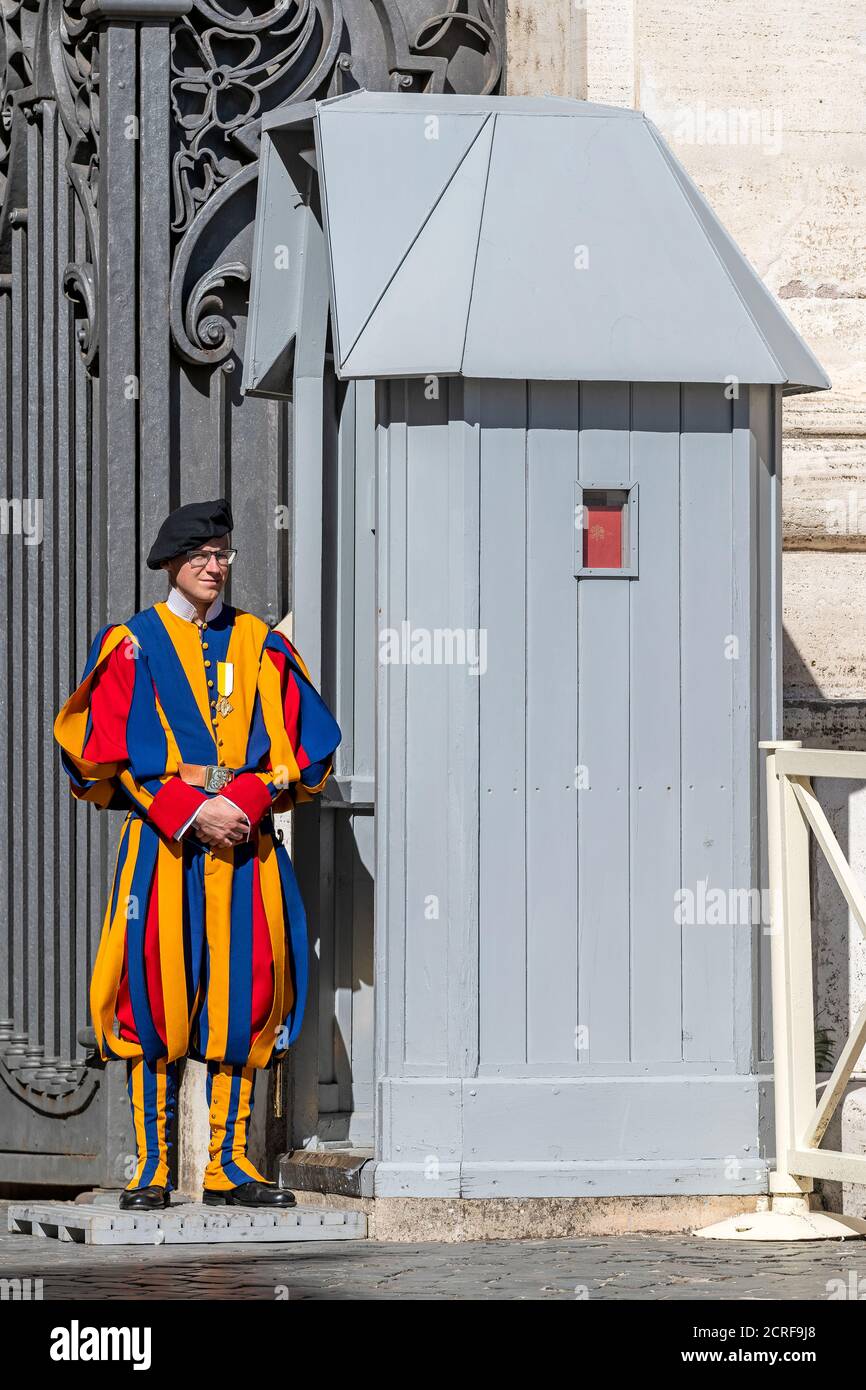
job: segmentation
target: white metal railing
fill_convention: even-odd
[[[770,1176],[770,1192],[778,1196],[810,1193],[814,1178],[866,1184],[866,1156],[819,1147],[866,1042],[866,1005],[861,1009],[817,1105],[813,996],[809,840],[811,831],[834,876],[862,933],[866,936],[866,895],[857,881],[813,789],[811,779],[816,776],[866,780],[866,752],[804,749],[798,741],[761,743],[767,751],[768,827],[776,1141],[776,1167]]]

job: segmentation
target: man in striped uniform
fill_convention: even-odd
[[[231,546],[232,514],[224,499],[180,507],[165,520],[147,560],[150,569],[166,568],[171,583],[167,600],[101,631],[93,642],[81,683],[57,716],[55,731],[74,798],[126,811],[90,993],[91,1013],[102,1059],[125,1058],[138,1155],[135,1172],[119,1203],[124,1208],[154,1209],[167,1205],[171,1188],[169,1142],[177,1099],[177,1059],[188,1055],[206,1063],[210,1140],[203,1199],[208,1204],[291,1206],[295,1197],[264,1179],[246,1155],[255,1073],[293,1042],[301,1027],[307,974],[306,917],[291,862],[271,817],[321,792],[341,733],[291,642],[257,617],[223,603],[222,593],[235,552]]]

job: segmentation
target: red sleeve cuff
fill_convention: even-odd
[[[218,795],[223,795],[246,814],[252,828],[256,827],[265,813],[273,806],[270,790],[255,773],[246,772],[233,779]]]
[[[151,820],[162,834],[171,839],[196,811],[201,804],[209,799],[201,790],[186,783],[178,776],[172,776],[162,787],[153,800],[148,813]]]

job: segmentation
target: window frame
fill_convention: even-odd
[[[593,578],[633,579],[639,576],[639,555],[638,534],[639,524],[638,483],[629,481],[581,480],[574,483],[574,526],[575,538],[574,561],[574,575],[576,579]],[[583,526],[578,526],[577,520],[584,505],[584,493],[613,492],[626,494],[624,504],[628,554],[627,562],[617,568],[592,567],[583,565]]]

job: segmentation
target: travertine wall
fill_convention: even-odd
[[[866,247],[866,6],[862,0],[762,0],[537,0],[508,0],[508,92],[555,93],[642,109],[654,120],[763,278],[778,297],[831,376],[833,392],[790,398],[785,407],[785,613],[788,648],[785,678],[791,732],[804,726],[807,738],[839,727],[840,710],[825,712],[816,699],[866,699]],[[843,730],[866,737],[857,709],[842,712]]]
[[[863,0],[568,0],[508,0],[508,93],[557,94],[643,109],[659,128],[825,367],[833,382],[832,392],[790,397],[784,407],[784,569],[786,734],[809,744],[866,748],[866,6]],[[817,1023],[834,1031],[837,1050],[866,994],[866,952],[828,871],[815,864]],[[866,877],[866,792],[844,783],[825,783],[817,789],[855,869]],[[844,1145],[857,1148],[866,1144],[863,1089],[846,1101]],[[845,1200],[852,1211],[864,1204],[864,1188]]]

